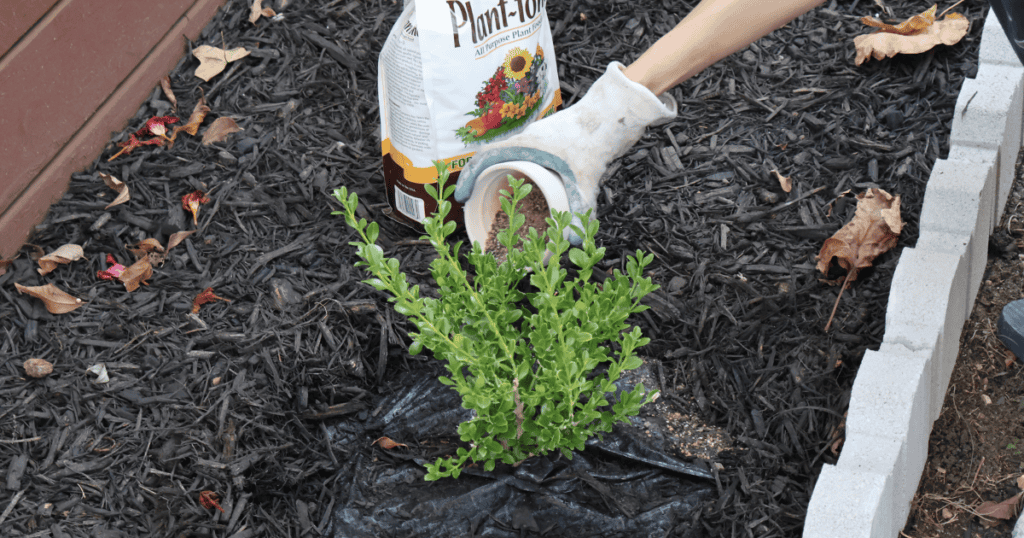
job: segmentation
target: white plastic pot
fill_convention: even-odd
[[[464,219],[466,231],[471,242],[478,242],[484,247],[497,214],[501,209],[500,201],[501,191],[509,189],[508,175],[518,178],[528,178],[539,188],[551,210],[569,211],[568,198],[560,175],[542,166],[526,161],[514,161],[493,166],[484,170],[478,177],[472,194],[464,206]],[[569,230],[563,235],[568,236]]]

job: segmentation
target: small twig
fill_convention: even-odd
[[[972,480],[971,487],[973,488],[976,480],[985,461],[985,457],[983,456],[976,471]]]
[[[16,444],[23,443],[34,442],[42,440],[42,437],[38,436],[36,437],[21,439],[0,440],[0,444]]]
[[[977,94],[979,92],[975,91],[966,103],[964,108],[962,112],[961,113],[961,117],[963,117],[966,113],[971,102]]]
[[[840,300],[843,293],[847,287],[851,277],[854,273],[854,270],[849,270],[843,283],[833,308],[829,319],[824,329],[825,332],[828,332],[835,315]]]
[[[941,13],[937,16],[939,17],[943,17],[947,12],[963,2],[965,0],[960,0],[955,3],[947,8]]]

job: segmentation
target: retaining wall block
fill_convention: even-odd
[[[987,264],[988,237],[994,223],[995,207],[995,193],[997,169],[993,161],[983,162],[973,162],[958,160],[940,160],[935,163],[928,183],[920,218],[920,236],[916,247],[947,252],[959,252],[961,246],[967,245],[966,251],[969,261],[969,270],[967,274],[967,300],[964,320],[969,316]],[[997,153],[990,150],[978,150],[993,155]]]
[[[1021,62],[1009,42],[999,21],[994,12],[990,9],[984,22],[979,52],[979,64],[985,63],[1006,65],[1016,67],[1022,67]]]
[[[987,235],[994,229],[997,222],[996,216],[997,210],[996,203],[999,181],[999,154],[998,150],[955,145],[951,149],[946,161],[954,164],[963,173],[966,181],[976,181],[984,175],[984,186],[979,196],[982,201],[978,211],[984,212],[988,219],[979,219],[979,223],[987,221],[986,227],[978,231]],[[987,199],[991,204],[984,204]],[[929,177],[929,187],[931,184],[931,177]]]
[[[963,274],[963,280],[952,283],[954,288],[964,288],[966,292],[966,299],[964,305],[964,311],[960,313],[964,321],[969,317],[980,281],[983,277],[986,266],[988,235],[982,235],[974,238],[966,233],[958,233],[927,230],[922,231],[915,248],[925,250],[941,252],[957,256],[963,256],[963,263],[966,268]]]
[[[996,219],[1000,218],[1014,178],[1016,158],[1021,147],[1022,111],[1024,96],[1024,67],[981,62],[976,79],[965,79],[955,106],[950,142],[951,151],[957,145],[998,150],[997,166],[999,170],[997,178]]]
[[[900,526],[889,531],[885,536],[896,536],[907,518],[927,457],[931,423],[933,355],[919,351],[912,351],[902,346],[883,344],[878,351],[866,351],[853,388],[846,423],[846,439],[838,465],[840,467],[892,476],[892,497],[886,500],[892,505],[894,523]]]
[[[902,522],[894,521],[891,503],[884,501],[891,498],[892,484],[888,475],[857,470],[824,464],[814,488],[804,523],[803,538],[891,538],[893,534],[887,532],[898,524],[902,529]]]
[[[959,252],[941,251],[919,248],[904,248],[893,276],[886,315],[884,344],[901,345],[913,351],[924,353],[932,357],[932,364],[929,426],[938,416],[959,348],[959,338],[963,327],[967,301],[969,266],[966,245],[961,245]]]

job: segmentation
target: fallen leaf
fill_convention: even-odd
[[[230,134],[244,130],[231,118],[223,116],[213,121],[203,135],[202,144],[205,146],[225,140]]]
[[[97,271],[97,278],[104,280],[112,280],[117,279],[122,275],[126,268],[122,265],[116,262],[116,259],[111,254],[107,254],[106,260],[109,265],[108,269],[101,271]]]
[[[937,6],[933,6],[929,10],[913,17],[896,26],[888,25],[868,16],[861,20],[866,24],[881,28],[876,32],[855,37],[854,42],[856,53],[855,64],[860,65],[870,58],[880,60],[900,54],[916,54],[928,51],[940,44],[953,45],[959,42],[966,34],[970,25],[969,19],[956,12],[945,15],[942,20],[935,21],[935,13]]]
[[[169,76],[164,76],[160,81],[160,85],[165,95],[172,104],[175,109],[177,108],[177,100],[175,94],[174,94],[170,84],[170,80]]]
[[[882,189],[873,188],[857,196],[858,202],[853,219],[831,237],[825,241],[818,255],[817,269],[824,274],[828,273],[832,263],[832,258],[838,258],[840,266],[847,270],[848,275],[845,279],[849,282],[856,280],[859,270],[870,267],[873,260],[894,246],[902,228],[900,213],[900,196],[894,197]],[[839,284],[843,278],[825,282],[832,284]]]
[[[169,147],[173,147],[174,140],[180,132],[184,132],[190,135],[195,136],[210,109],[206,104],[205,97],[200,97],[191,114],[187,122],[183,125],[175,127],[172,132]]]
[[[407,448],[407,445],[402,443],[398,443],[392,440],[386,436],[382,436],[371,443],[371,447],[372,445],[377,444],[382,448],[386,450],[390,450],[397,447],[403,447]]]
[[[155,252],[162,252],[165,250],[158,240],[152,238],[148,238],[141,241],[135,245],[136,249],[142,250],[144,253]]]
[[[240,47],[226,51],[223,49],[207,45],[203,45],[193,49],[193,55],[200,61],[200,65],[195,72],[195,76],[207,81],[223,71],[229,63],[248,56],[250,52],[244,48]]]
[[[127,292],[132,292],[139,288],[140,285],[148,285],[147,280],[152,277],[153,273],[152,266],[148,257],[144,257],[125,269],[116,279],[123,283]]]
[[[85,255],[81,246],[74,244],[67,244],[60,247],[51,253],[38,259],[37,262],[40,267],[37,271],[41,275],[45,275],[56,269],[59,265],[68,264],[81,258]]]
[[[103,209],[108,209],[114,206],[127,202],[130,198],[128,186],[117,178],[111,175],[101,172],[99,175],[107,186],[118,193],[117,197],[110,203]]]
[[[24,245],[28,247],[33,251],[29,254],[30,260],[36,261],[40,258],[46,255],[45,250],[41,247],[37,245],[27,243]]]
[[[170,235],[168,240],[168,244],[166,250],[168,251],[172,249],[179,244],[186,238],[194,233],[198,230],[190,230],[188,231],[182,231],[176,232]]]
[[[70,312],[78,308],[84,304],[82,300],[72,296],[58,288],[52,283],[41,286],[25,286],[15,283],[15,287],[20,292],[42,300],[47,311],[53,314],[61,314]]]
[[[197,217],[200,205],[208,203],[211,200],[201,191],[195,191],[182,197],[182,204],[183,208],[191,212],[193,216],[194,225],[197,225]]]
[[[849,283],[856,280],[860,270],[871,266],[874,259],[895,246],[903,225],[900,214],[900,196],[894,197],[882,189],[873,188],[857,196],[858,202],[854,217],[830,238],[825,241],[818,255],[817,269],[827,276],[832,264],[832,259],[837,257],[840,266],[847,271],[845,278],[832,280],[822,279],[822,281],[831,284],[842,284],[842,288],[836,302],[837,308],[839,299]],[[831,316],[825,330],[831,326]]]
[[[104,363],[99,363],[89,367],[85,372],[90,373],[97,375],[96,383],[104,384],[109,382],[110,378]]]
[[[783,176],[778,170],[773,169],[771,172],[778,180],[783,191],[789,193],[792,189],[792,181],[790,177]]]
[[[129,136],[129,140],[118,144],[122,149],[108,159],[108,162],[123,154],[127,155],[137,148],[144,145],[156,145],[158,146],[163,144],[163,140],[159,138],[153,138],[145,141],[141,141],[133,134]]]
[[[1024,493],[1019,493],[998,503],[990,501],[985,501],[975,508],[975,513],[982,518],[983,522],[987,519],[992,520],[1008,520],[1016,518],[1020,512],[1022,497]]]
[[[231,302],[231,300],[217,296],[213,292],[213,287],[208,287],[195,297],[192,308],[192,313],[198,313],[200,309],[201,305],[209,303],[218,300],[227,302]]]
[[[1024,475],[1020,475],[1016,480],[1016,485],[1017,483],[1018,488],[1024,490]]]
[[[255,24],[260,17],[272,17],[276,15],[275,11],[271,7],[262,8],[262,0],[253,0],[250,10],[249,22]]]
[[[936,21],[937,4],[920,14],[915,15],[895,26],[886,23],[877,18],[868,16],[861,19],[862,23],[868,26],[879,28],[882,31],[902,35],[912,35],[926,29]]]
[[[223,508],[219,504],[219,495],[213,491],[205,490],[200,493],[199,498],[200,504],[206,509],[216,508],[222,512],[224,512]]]

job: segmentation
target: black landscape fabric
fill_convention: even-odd
[[[862,353],[882,341],[889,284],[902,247],[914,245],[925,185],[934,161],[947,155],[953,109],[963,78],[974,76],[986,2],[970,0],[955,8],[973,23],[962,43],[855,67],[852,38],[867,31],[858,18],[879,13],[879,4],[866,0],[827,3],[672,90],[681,107],[678,119],[650,131],[612,170],[599,195],[600,244],[609,250],[600,270],[619,269],[637,248],[655,254],[648,273],[662,288],[646,299],[651,308],[633,320],[653,341],[641,350],[647,373],[663,390],[640,423],[590,445],[571,460],[553,454],[487,473],[471,468],[463,478],[427,484],[420,463],[452,452],[460,442],[445,425],[457,423],[460,408],[427,384],[444,370],[431,356],[408,354],[410,326],[354,267],[353,233],[331,211],[340,209],[329,193],[343,184],[360,195],[362,215],[381,223],[384,251],[401,259],[412,283],[428,288],[432,250],[419,234],[388,219],[381,169],[376,56],[403,5],[390,0],[290,1],[274,19],[248,22],[249,5],[230,0],[193,45],[244,46],[252,52],[206,83],[192,75],[199,62],[187,55],[170,74],[177,110],[159,88],[89,168],[72,176],[69,188],[30,240],[46,253],[70,242],[84,246],[85,257],[40,276],[29,245],[0,278],[0,473],[0,535],[5,537],[624,536],[799,536],[817,473],[842,451],[844,413]],[[570,0],[548,3],[564,99],[570,107],[612,60],[630,61],[675,24],[695,2],[657,0]],[[878,258],[843,295],[830,332],[823,331],[839,289],[821,282],[814,268],[821,243],[854,215],[854,195],[873,186],[901,196],[905,226],[896,248]],[[183,133],[172,148],[147,146],[107,161],[150,116],[176,115],[183,122],[203,95],[211,111],[199,134],[217,117],[233,117],[243,130],[209,146]],[[129,266],[134,245],[150,237],[164,245],[180,230],[193,230],[135,292],[96,276],[114,261]],[[14,287],[52,284],[85,302],[71,313],[53,314]],[[402,401],[428,405],[420,424],[398,413],[392,419],[427,430],[402,430],[383,418]],[[130,188],[130,202],[104,210],[114,195],[98,174],[115,175]],[[42,379],[28,378],[22,364],[31,357],[50,361],[54,371]],[[926,2],[886,1],[896,19],[930,8]],[[194,225],[181,197],[198,190],[208,196]],[[192,309],[194,298],[208,288],[223,299]],[[783,192],[771,170],[793,178],[793,191]],[[407,446],[386,450],[373,442],[384,435]]]

